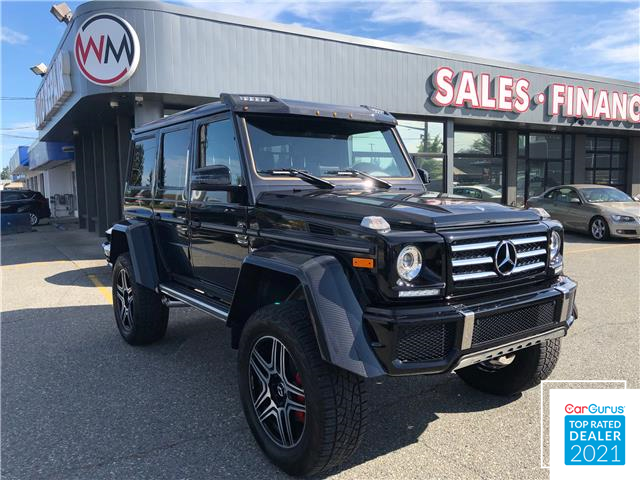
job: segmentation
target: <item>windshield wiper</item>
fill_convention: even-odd
[[[272,175],[277,176],[284,176],[295,177],[300,179],[308,183],[323,189],[332,189],[336,186],[332,183],[319,177],[312,175],[307,172],[295,169],[273,169],[269,170],[262,170],[257,173]]]
[[[354,177],[364,179],[370,180],[378,186],[378,187],[388,189],[392,187],[392,184],[386,181],[362,171],[353,169],[345,169],[328,172],[326,174],[336,175],[340,176],[341,175]]]

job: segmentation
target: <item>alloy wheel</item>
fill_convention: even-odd
[[[130,331],[133,327],[132,315],[133,303],[133,291],[127,270],[121,269],[119,273],[116,285],[117,307],[122,326],[125,331]]]
[[[304,432],[306,415],[305,393],[303,388],[301,375],[290,353],[281,341],[271,336],[263,336],[256,341],[251,352],[249,363],[249,383],[254,410],[259,422],[267,435],[278,446],[284,448],[293,448],[299,443]]]
[[[35,226],[38,222],[38,218],[36,214],[34,213],[29,213],[30,224],[31,226]]]
[[[592,234],[595,239],[599,240],[603,239],[606,231],[606,225],[605,225],[603,220],[598,218],[594,220],[592,224],[591,229]]]

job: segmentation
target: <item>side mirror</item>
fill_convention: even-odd
[[[231,173],[229,168],[224,165],[214,165],[202,168],[197,170],[192,174],[191,183],[192,190],[208,191],[227,190],[231,185]]]
[[[569,202],[573,204],[581,204],[581,202],[579,198],[573,197],[571,198],[570,198]]]
[[[430,179],[430,177],[429,172],[423,169],[419,168],[417,170],[419,175],[421,179],[424,184],[428,184],[431,182]]]

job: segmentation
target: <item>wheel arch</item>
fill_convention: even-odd
[[[374,377],[384,374],[384,370],[372,351],[364,331],[362,309],[352,289],[343,267],[335,257],[328,255],[316,255],[276,249],[255,252],[246,258],[241,268],[226,325],[232,329],[232,347],[237,348],[245,324],[253,312],[266,305],[286,300],[291,297],[304,299],[309,310],[309,316],[323,360],[363,377]]]
[[[134,272],[134,278],[135,282],[149,289],[155,290],[159,283],[159,276],[158,267],[155,256],[155,249],[152,232],[150,226],[145,223],[135,223],[123,222],[114,225],[111,230],[110,240],[111,244],[111,248],[108,261],[114,265],[119,255],[128,252],[130,256]]]

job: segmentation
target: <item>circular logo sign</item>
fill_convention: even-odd
[[[495,250],[494,259],[496,269],[501,276],[506,276],[512,273],[517,263],[517,254],[515,246],[511,241],[501,241]]]
[[[102,86],[118,86],[127,81],[134,73],[139,62],[140,54],[140,46],[138,37],[132,26],[125,20],[112,14],[102,13],[88,18],[81,26],[76,34],[74,49],[76,62],[81,72],[89,81]]]

